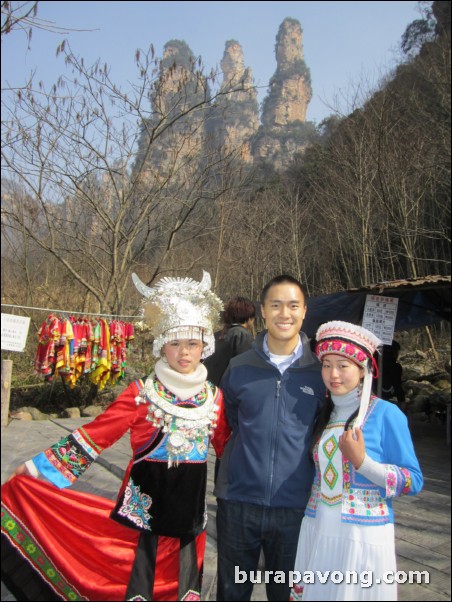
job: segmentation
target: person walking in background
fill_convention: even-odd
[[[2,579],[19,600],[167,600],[200,599],[202,568],[206,538],[205,523],[207,468],[207,456],[210,440],[220,456],[229,435],[229,428],[225,418],[221,391],[207,381],[207,371],[200,361],[214,350],[213,326],[218,319],[223,303],[210,289],[210,276],[206,272],[201,283],[188,278],[164,278],[153,288],[148,288],[133,274],[135,285],[144,296],[145,319],[154,335],[153,352],[159,359],[152,374],[131,384],[100,416],[18,467],[13,476],[2,488]],[[83,474],[102,451],[112,445],[129,430],[132,455],[116,503],[94,495],[65,490]],[[43,476],[52,484],[33,477]]]
[[[382,352],[382,383],[381,398],[390,401],[395,397],[399,408],[405,412],[405,394],[402,383],[403,370],[402,365],[398,362],[398,358],[400,351],[400,345],[397,341],[393,340],[391,345],[383,345]]]
[[[292,588],[290,600],[397,600],[397,583],[385,583],[384,576],[389,572],[396,573],[393,497],[404,495],[415,495],[421,491],[423,479],[413,446],[405,415],[393,404],[371,395],[372,373],[376,363],[373,356],[381,343],[378,338],[365,328],[347,322],[333,321],[320,326],[316,335],[316,352],[322,363],[322,377],[328,392],[328,400],[316,426],[313,441],[313,456],[316,468],[316,475],[300,534],[297,556],[294,568],[301,576],[306,574],[323,575],[338,572],[343,576],[342,580],[319,580],[317,576],[307,582],[302,580]],[[351,572],[357,573],[357,583],[351,583],[345,576]],[[365,586],[360,580],[363,574],[373,581]]]
[[[226,304],[223,314],[223,328],[219,331],[215,332],[215,351],[204,362],[208,372],[208,379],[216,385],[219,386],[222,377],[229,363],[230,359],[250,349],[254,339],[252,331],[256,313],[254,304],[249,299],[242,297],[235,297]]]
[[[233,432],[223,455],[214,493],[218,499],[217,522],[218,575],[217,601],[250,600],[253,587],[249,572],[256,571],[260,555],[263,549],[266,571],[293,571],[299,531],[314,475],[314,468],[309,457],[309,447],[315,420],[324,402],[324,387],[321,379],[319,362],[311,352],[306,335],[300,331],[306,312],[306,294],[300,282],[289,275],[282,275],[270,280],[261,293],[261,308],[267,330],[257,336],[252,349],[232,359],[221,381],[227,417]],[[266,586],[268,600],[288,600],[290,591],[289,583],[271,579]],[[237,582],[236,569],[248,575],[244,582]]]

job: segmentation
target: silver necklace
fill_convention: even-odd
[[[177,406],[161,397],[155,389],[154,380],[147,378],[144,388],[145,400],[141,395],[135,398],[136,403],[148,403],[148,414],[146,418],[154,427],[162,429],[162,433],[168,433],[167,440],[165,446],[169,457],[168,468],[174,464],[177,466],[181,458],[189,459],[190,454],[196,443],[201,443],[205,437],[211,436],[217,422],[217,414],[218,408],[215,404],[215,399],[210,387],[207,387],[206,401],[201,406],[194,408],[185,408]]]

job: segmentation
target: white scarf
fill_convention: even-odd
[[[177,396],[182,401],[190,399],[199,393],[203,391],[207,377],[207,369],[201,362],[191,374],[182,374],[171,368],[168,363],[160,359],[155,366],[155,375],[169,391]]]

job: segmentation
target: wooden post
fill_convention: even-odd
[[[10,401],[11,381],[13,362],[12,360],[2,360],[1,365],[1,427],[3,428],[8,425],[9,409]]]
[[[435,359],[437,362],[439,359],[439,355],[435,347],[435,346],[432,335],[431,334],[429,326],[425,326],[425,330],[427,334]]]

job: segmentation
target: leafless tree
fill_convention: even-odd
[[[22,2],[11,2],[6,0],[2,0],[1,5],[1,13],[2,17],[1,28],[1,33],[2,37],[10,33],[14,30],[19,29],[25,31],[29,40],[31,39],[32,33],[32,27],[37,23],[38,1],[32,2],[28,1]]]
[[[207,86],[208,79],[194,64],[185,78],[176,68],[170,68],[162,74],[151,47],[147,53],[137,52],[138,82],[126,93],[112,81],[108,66],[98,63],[89,67],[63,43],[58,51],[64,56],[68,71],[49,92],[41,85],[3,95],[2,104],[2,176],[18,189],[19,184],[29,200],[26,209],[18,211],[17,198],[2,206],[2,222],[12,231],[24,233],[42,252],[42,260],[52,258],[59,267],[59,275],[70,276],[71,288],[77,291],[77,303],[84,302],[84,310],[117,313],[131,306],[130,273],[135,269],[149,282],[163,271],[174,267],[171,256],[179,241],[191,236],[202,237],[205,224],[196,209],[208,201],[212,203],[224,193],[223,183],[212,176],[228,167],[235,153],[231,149],[226,156],[206,140],[203,127],[212,102]],[[202,256],[189,256],[181,250],[179,266],[188,271],[196,266]],[[187,90],[194,82],[200,93],[190,102]],[[196,217],[198,224],[197,230],[183,228]],[[162,80],[166,87],[163,101]]]

